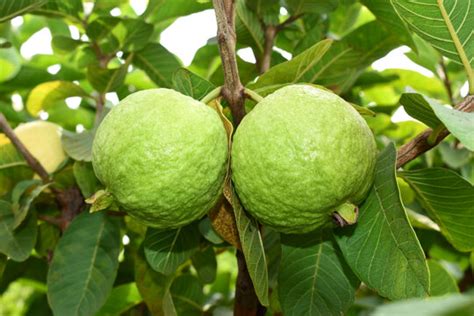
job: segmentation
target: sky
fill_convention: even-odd
[[[207,10],[202,12],[179,18],[161,33],[160,43],[170,51],[180,58],[184,66],[188,66],[191,62],[195,53],[198,49],[206,44],[207,40],[215,35],[217,31],[215,16],[213,10]],[[411,50],[406,46],[402,46],[392,51],[384,57],[374,62],[371,66],[376,70],[380,71],[392,68],[414,70],[426,76],[432,77],[433,73],[427,69],[416,64],[406,57],[405,53]],[[52,37],[50,32],[46,27],[31,36],[21,47],[20,52],[24,58],[29,59],[36,54],[52,54],[51,41]],[[397,122],[409,120],[413,120],[404,110],[401,106],[392,117],[392,121]],[[147,0],[134,0],[129,2],[137,14],[143,13],[146,8]],[[237,53],[241,58],[249,62],[255,62],[255,58],[250,48],[240,49]],[[80,98],[74,97],[67,100],[68,106],[72,108],[77,108],[80,102]],[[116,93],[110,93],[106,95],[107,100],[115,104],[119,101]],[[79,30],[75,27],[70,25],[70,30],[72,38],[79,39]],[[23,22],[23,17],[16,17],[11,22],[13,27],[19,27]],[[60,70],[60,65],[53,65],[48,68],[48,72],[55,74]],[[18,99],[19,95],[12,98],[15,107],[22,107],[22,101]],[[118,16],[122,13],[116,8],[111,10],[111,15]],[[85,12],[92,10],[91,3],[86,3]],[[283,51],[283,55],[287,58],[291,58],[291,54]],[[47,119],[47,113],[43,113],[42,119]],[[83,35],[82,39],[87,41],[87,37]]]

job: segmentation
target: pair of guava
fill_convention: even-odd
[[[331,92],[309,85],[291,85],[280,89],[264,98],[243,120],[234,135],[231,159],[232,178],[239,197],[246,210],[264,224],[284,233],[305,233],[329,223],[332,214],[339,210],[354,209],[353,205],[363,199],[371,185],[374,171],[376,150],[373,135],[362,117],[345,101]],[[227,169],[228,143],[225,129],[217,112],[203,103],[169,89],[153,89],[134,93],[126,98],[108,114],[98,129],[93,146],[93,165],[97,176],[104,183],[119,205],[133,217],[150,226],[165,229],[181,227],[201,217],[215,205],[221,196]]]

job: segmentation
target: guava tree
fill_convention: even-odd
[[[149,0],[145,12],[137,14],[128,0],[0,0],[0,181],[0,315],[224,315],[450,315],[474,315],[474,113],[474,2],[470,0],[264,0]],[[160,43],[160,34],[178,18],[206,10],[215,11],[218,32],[196,54],[188,68]],[[372,64],[400,46],[410,47],[404,55],[424,71],[398,69],[374,70]],[[36,33],[45,29],[51,33],[52,54],[26,54],[23,44]],[[300,206],[323,201],[330,206],[317,222]],[[184,207],[157,215],[153,208],[158,196],[161,210],[177,201]],[[175,149],[180,149],[171,168],[156,163]],[[236,52],[244,48],[253,52],[255,63],[242,59]],[[170,182],[155,196],[155,183],[165,174]],[[315,169],[307,168],[306,162],[324,155],[327,159]],[[149,126],[169,132],[157,135],[146,132]],[[415,120],[397,120],[402,109]],[[108,96],[116,94],[122,103],[115,107]],[[127,102],[140,109],[138,113],[125,111]],[[306,152],[313,144],[305,140],[316,139],[317,150]],[[189,115],[187,104],[202,112]],[[193,148],[174,147],[181,140]],[[158,143],[162,151],[146,150]],[[197,193],[205,186],[209,198]],[[213,174],[217,184],[204,177]]]

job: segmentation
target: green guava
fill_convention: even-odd
[[[305,233],[327,225],[331,220],[332,214],[340,208],[344,210],[348,203],[357,204],[364,199],[373,181],[376,156],[376,147],[373,135],[365,121],[351,105],[333,93],[310,85],[291,85],[280,89],[264,98],[242,121],[234,136],[232,152],[232,163],[233,181],[238,195],[244,207],[261,222],[283,233]]]
[[[169,89],[150,89],[131,94],[110,111],[97,130],[93,144],[93,165],[95,173],[118,204],[123,209],[131,216],[149,226],[164,229],[181,227],[201,217],[214,206],[222,192],[227,163],[228,147],[226,132],[217,112],[203,103]]]

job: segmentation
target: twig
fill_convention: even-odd
[[[47,183],[51,181],[51,179],[48,173],[38,160],[36,159],[18,138],[10,126],[3,113],[0,113],[0,127],[4,132],[5,134],[10,140],[24,158],[29,166],[39,175],[43,182]]]
[[[222,90],[222,95],[229,103],[234,121],[235,125],[237,126],[245,115],[243,88],[241,81],[240,83],[239,73],[237,65],[236,52],[235,16],[235,4],[233,0],[213,0],[213,3],[216,15],[218,30],[217,36],[224,74],[225,83]]]
[[[440,71],[438,71],[446,89],[449,99],[451,105],[454,105],[454,101],[451,83],[449,77],[446,65],[442,57],[440,60]]]
[[[260,75],[264,73],[270,68],[271,64],[271,56],[273,51],[274,41],[276,36],[278,32],[278,28],[272,25],[268,25],[265,27],[265,31],[264,36],[265,34],[264,50],[260,63],[260,68],[259,66]]]
[[[303,16],[303,13],[302,13],[295,15],[291,16],[281,23],[275,28],[277,28],[277,32],[281,31],[285,27],[298,19]]]
[[[399,168],[434,147],[438,144],[445,138],[449,135],[449,131],[445,129],[440,132],[439,133],[435,140],[430,143],[428,140],[433,131],[432,129],[427,129],[418,135],[410,142],[400,147],[397,153],[397,160],[396,167]],[[455,108],[460,111],[467,112],[474,112],[474,96],[471,95],[467,97],[459,104]]]

